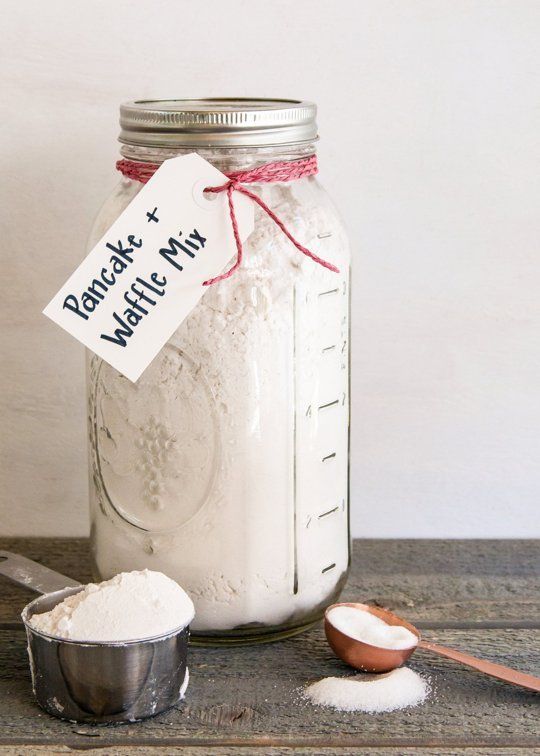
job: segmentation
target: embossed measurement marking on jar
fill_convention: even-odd
[[[335,406],[340,404],[340,401],[341,400],[337,399],[333,401],[322,405],[318,406],[319,411],[330,407]]]
[[[324,518],[337,512],[339,512],[340,508],[339,506],[336,506],[331,509],[319,515],[318,518],[319,520],[324,519]]]

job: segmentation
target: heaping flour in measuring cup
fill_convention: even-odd
[[[188,595],[176,582],[159,572],[143,570],[118,574],[110,580],[97,584],[90,583],[77,593],[68,597],[49,611],[32,617],[28,623],[37,631],[57,637],[78,642],[124,642],[144,639],[167,634],[187,626],[194,617],[194,606]]]

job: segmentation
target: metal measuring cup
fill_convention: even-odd
[[[28,624],[33,615],[49,611],[68,596],[80,591],[84,586],[73,580],[20,555],[0,550],[0,573],[15,582],[42,594],[27,605],[21,615],[26,630],[33,689],[38,704],[48,713],[66,720],[89,723],[132,722],[158,714],[175,705],[182,699],[188,683],[187,654],[189,627],[180,628],[168,634],[147,639],[124,642],[112,642],[81,643],[48,635],[34,629]]]

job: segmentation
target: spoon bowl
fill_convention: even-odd
[[[480,659],[465,653],[423,640],[417,628],[386,609],[359,603],[336,603],[326,608],[324,624],[327,641],[334,652],[341,660],[358,670],[377,673],[389,672],[405,663],[417,648],[448,658],[475,669],[487,675],[540,693],[540,678],[485,660]],[[384,621],[387,625],[404,627],[416,636],[418,643],[403,649],[390,649],[372,645],[343,633],[331,623],[330,612],[337,607],[348,607],[369,613]]]
[[[415,650],[416,644],[404,649],[391,649],[378,647],[356,639],[349,636],[339,630],[334,626],[329,618],[330,611],[338,607],[349,607],[370,613],[392,626],[403,626],[416,636],[420,643],[421,637],[417,628],[388,611],[380,608],[360,603],[337,603],[326,608],[324,626],[327,640],[334,653],[353,668],[364,671],[378,673],[388,672],[404,664]]]

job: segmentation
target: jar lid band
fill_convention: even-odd
[[[263,147],[314,142],[317,138],[316,105],[312,102],[280,99],[218,98],[202,99],[142,100],[127,102],[120,106],[120,142],[137,146],[213,148],[228,147]]]

